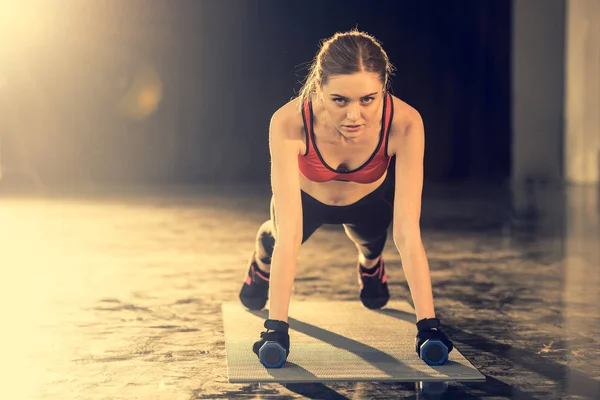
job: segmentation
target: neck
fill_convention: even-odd
[[[337,129],[335,129],[336,137],[342,144],[354,144],[359,143],[363,141],[368,138],[363,135],[356,137],[349,137],[345,136],[342,132]]]

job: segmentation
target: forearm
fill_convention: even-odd
[[[418,321],[424,318],[435,318],[435,313],[429,265],[424,247],[420,239],[415,239],[409,240],[396,240],[396,246],[401,256],[403,268],[410,290],[416,312],[416,317]]]
[[[269,319],[273,319],[288,322],[288,316],[290,299],[297,266],[298,250],[292,247],[284,248],[280,247],[276,244],[273,252],[270,273],[269,300],[270,298],[269,315]]]

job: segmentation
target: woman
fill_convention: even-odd
[[[271,179],[272,183],[271,218],[260,227],[250,267],[239,297],[245,306],[254,310],[262,309],[270,296],[269,318],[265,323],[266,330],[252,348],[258,355],[258,348],[267,340],[279,341],[289,354],[288,310],[300,246],[323,224],[341,224],[358,249],[358,271],[360,286],[360,298],[365,307],[376,309],[383,307],[389,298],[384,262],[381,256],[387,237],[388,226],[393,222],[393,238],[399,252],[416,311],[417,326],[429,339],[433,335],[446,343],[451,352],[452,344],[438,328],[439,322],[435,315],[429,267],[422,241],[419,227],[423,178],[424,134],[423,123],[417,110],[387,92],[392,67],[385,52],[376,39],[366,33],[352,31],[336,34],[324,42],[315,58],[304,86],[299,96],[275,112],[270,124]],[[417,335],[417,351],[423,339]],[[395,155],[395,165],[390,161]]]

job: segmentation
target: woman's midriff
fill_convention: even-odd
[[[313,182],[308,180],[300,173],[300,186],[302,190],[315,199],[327,205],[336,206],[343,206],[353,204],[379,187],[383,182],[387,175],[387,171],[382,177],[373,183],[363,184],[352,182],[333,181],[323,182]]]

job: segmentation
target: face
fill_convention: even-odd
[[[381,118],[381,110],[383,99],[383,86],[378,74],[365,72],[344,75],[331,76],[327,83],[321,87],[319,95],[322,100],[327,116],[327,124],[339,131],[342,136],[350,139],[359,137],[370,128],[379,126]]]

